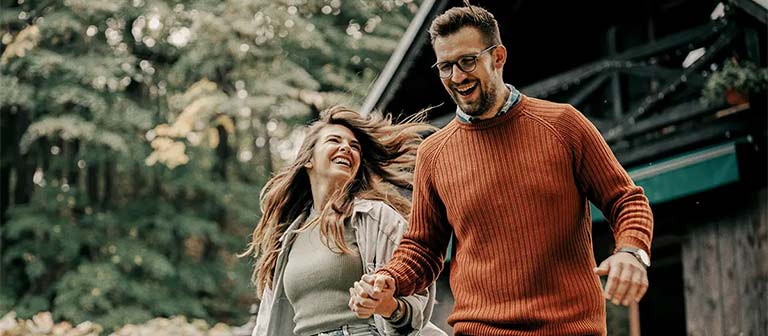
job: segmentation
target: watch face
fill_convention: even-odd
[[[644,250],[640,249],[637,252],[641,260],[645,265],[646,267],[650,266],[650,259],[648,255]]]
[[[651,266],[650,265],[650,258],[648,254],[642,249],[631,247],[626,247],[619,250],[620,251],[630,253],[636,257],[646,268]]]

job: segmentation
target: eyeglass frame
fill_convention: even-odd
[[[490,46],[475,54],[468,54],[460,56],[456,61],[449,61],[437,62],[430,67],[436,71],[439,77],[443,79],[450,78],[453,74],[454,66],[458,67],[462,72],[466,73],[470,73],[476,70],[477,66],[478,58],[484,54],[491,51],[496,48],[500,46],[500,44],[496,44]],[[473,65],[471,69],[465,70],[460,64],[461,60],[465,58],[472,58]],[[442,76],[440,68],[438,66],[441,65],[450,65],[450,72],[446,76]]]

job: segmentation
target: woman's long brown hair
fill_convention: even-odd
[[[323,241],[332,251],[330,240],[334,243],[336,250],[345,253],[350,251],[344,240],[344,220],[352,215],[354,198],[381,200],[407,218],[410,213],[410,201],[401,195],[395,187],[411,189],[417,148],[424,134],[435,129],[422,121],[424,114],[419,114],[400,123],[393,123],[390,116],[384,117],[378,114],[363,115],[342,106],[336,106],[323,111],[319,120],[311,124],[294,162],[272,177],[260,192],[260,203],[263,214],[253,233],[248,249],[241,256],[251,255],[257,260],[252,278],[260,296],[266,285],[271,288],[277,256],[281,248],[280,238],[292,221],[309,210],[312,205],[311,185],[304,165],[310,161],[320,130],[327,125],[341,125],[352,131],[361,146],[361,164],[356,176],[332,194],[322,210],[318,222]]]

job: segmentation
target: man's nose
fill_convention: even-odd
[[[457,83],[462,83],[467,77],[467,73],[465,72],[460,68],[459,68],[458,64],[453,64],[453,66],[451,78],[452,82]]]

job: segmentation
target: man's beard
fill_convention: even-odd
[[[497,92],[496,94],[495,85],[490,81],[488,81],[488,87],[485,91],[482,83],[478,83],[476,90],[480,90],[478,100],[472,104],[461,104],[457,98],[458,94],[454,92],[454,100],[459,106],[464,113],[470,116],[480,116],[487,112],[493,105],[496,100]]]

